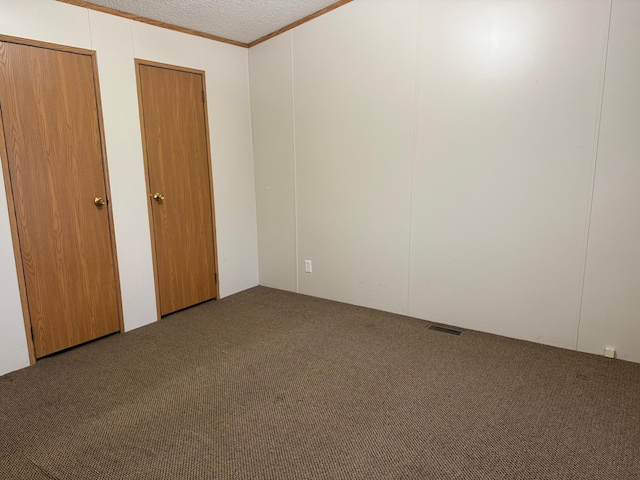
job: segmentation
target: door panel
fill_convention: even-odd
[[[120,330],[117,286],[108,205],[99,207],[94,204],[95,197],[107,198],[92,56],[2,41],[0,45],[0,107],[10,180],[25,283],[28,307],[37,358]]]
[[[216,273],[212,198],[204,94],[204,80],[202,74],[138,64],[139,85],[150,194],[162,194],[164,199],[151,199],[151,204],[157,278],[161,316],[216,297]]]

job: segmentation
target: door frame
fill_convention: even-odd
[[[113,270],[115,283],[119,329],[120,333],[124,332],[124,322],[119,271],[111,202],[111,196],[102,108],[96,52],[91,50],[28,39],[0,34],[0,42],[11,43],[83,55],[90,57],[92,66],[92,74],[96,99],[97,116],[101,149],[102,167],[105,190],[107,197],[107,214],[110,237]],[[32,365],[36,363],[35,347],[33,338],[31,317],[27,300],[27,290],[18,229],[16,208],[10,174],[2,111],[0,106],[0,152],[4,182],[6,193],[17,274],[30,364]]]
[[[213,236],[213,248],[215,268],[215,299],[220,299],[220,289],[216,219],[211,151],[208,106],[208,96],[206,90],[206,72],[202,70],[162,63],[138,58],[134,59],[137,87],[139,112],[145,174],[145,181],[147,192],[147,202],[150,228],[156,298],[157,320],[161,318],[160,298],[155,231],[153,212],[153,203],[152,199],[153,193],[150,188],[149,159],[148,159],[142,98],[142,89],[140,73],[140,67],[145,66],[201,75],[203,96],[205,133],[207,149],[207,161],[209,176],[209,182]]]

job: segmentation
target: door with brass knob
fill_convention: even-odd
[[[5,176],[23,304],[30,356],[34,359],[119,331],[121,315],[111,217],[106,200],[108,192],[100,117],[95,52],[48,45],[0,36],[0,154],[5,172],[11,173]]]
[[[148,187],[153,239],[154,260],[159,313],[164,315],[218,297],[211,167],[209,152],[206,108],[203,102],[204,76],[202,72],[137,60],[136,65]]]

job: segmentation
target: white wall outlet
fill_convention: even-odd
[[[608,346],[605,349],[605,357],[608,358],[615,358],[615,348]]]
[[[311,260],[306,260],[305,259],[304,264],[305,273],[312,273],[312,264]]]

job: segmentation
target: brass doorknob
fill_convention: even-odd
[[[153,197],[156,201],[161,202],[165,199],[165,196],[161,193],[155,193],[153,196]]]
[[[104,199],[101,197],[95,197],[94,201],[94,205],[98,207],[101,207],[105,205],[106,203],[105,199]]]

